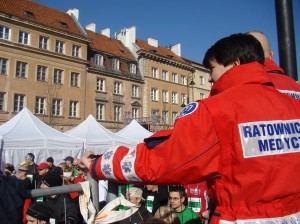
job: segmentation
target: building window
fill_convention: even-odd
[[[74,87],[79,87],[79,73],[71,72],[71,86]]]
[[[200,76],[200,85],[204,85],[205,84],[204,77],[202,76]]]
[[[151,112],[152,122],[157,123],[159,122],[160,118],[159,114],[159,110],[157,109],[152,109]]]
[[[4,92],[0,92],[0,111],[4,111],[5,109],[5,93]]]
[[[174,104],[178,104],[178,93],[176,92],[172,92],[172,103]]]
[[[181,84],[183,85],[187,85],[187,77],[182,75],[181,78]]]
[[[122,120],[121,113],[122,115],[122,110],[121,106],[114,106],[114,121],[119,122]]]
[[[63,70],[58,69],[54,69],[53,82],[55,84],[62,84]]]
[[[172,73],[172,82],[177,83],[178,81],[178,77],[176,73]]]
[[[168,71],[163,70],[162,73],[162,80],[164,80],[168,81],[169,80],[169,76]]]
[[[10,28],[4,26],[0,26],[0,39],[9,40]]]
[[[154,78],[158,78],[158,69],[156,68],[152,68],[151,72],[151,76]]]
[[[169,102],[169,92],[165,90],[163,90],[162,93],[162,101],[166,103],[167,102]]]
[[[158,89],[154,88],[152,88],[151,91],[151,100],[154,101],[158,101]]]
[[[4,58],[0,58],[0,75],[7,75],[7,69],[8,59]]]
[[[182,105],[186,105],[187,103],[187,95],[184,93],[182,93],[181,96],[181,103]]]
[[[80,46],[74,45],[73,44],[72,51],[72,56],[75,57],[79,57],[80,53],[80,48],[81,50]]]
[[[132,118],[137,119],[135,118],[139,118],[139,108],[132,108]]]
[[[26,73],[27,63],[23,62],[17,61],[16,68],[16,77],[21,78],[26,78]]]
[[[137,68],[135,64],[130,64],[130,73],[132,74],[136,74],[136,69],[137,71],[136,67]]]
[[[122,83],[118,82],[115,82],[114,85],[114,94],[118,94],[121,95],[122,91]]]
[[[46,77],[47,67],[39,65],[37,67],[37,80],[40,81],[44,81],[44,82],[46,81]]]
[[[101,78],[97,77],[97,83],[96,90],[98,91],[105,92],[105,80]]]
[[[105,105],[102,103],[96,103],[96,119],[99,120],[104,120],[105,118]]]
[[[48,42],[49,38],[48,37],[40,36],[39,39],[39,47],[40,49],[44,49],[47,50],[48,48]]]
[[[19,43],[22,44],[28,45],[29,43],[29,33],[28,33],[24,31],[19,31]]]
[[[15,94],[14,97],[14,112],[18,112],[22,110],[24,106],[25,100],[25,95],[19,94]]]
[[[45,114],[46,108],[46,98],[44,97],[36,97],[35,106],[35,114]]]
[[[78,117],[78,102],[76,101],[70,101],[69,110],[69,116],[72,117]]]
[[[104,58],[102,55],[98,54],[96,54],[95,57],[95,65],[98,66],[103,66]]]
[[[56,41],[56,45],[55,52],[58,53],[64,53],[64,42],[58,40]]]
[[[169,115],[168,111],[162,111],[162,120],[163,124],[168,124],[169,122],[169,117],[168,113]]]
[[[52,102],[52,115],[55,116],[62,116],[62,100],[60,99],[53,99]]]
[[[200,93],[200,100],[204,99],[205,98],[205,94],[204,93]]]
[[[112,59],[112,69],[114,70],[118,70],[119,72],[120,68],[120,63],[118,59]]]
[[[137,85],[133,85],[132,88],[132,97],[139,97],[139,87]]]
[[[172,119],[173,125],[177,116],[178,112],[172,112]]]

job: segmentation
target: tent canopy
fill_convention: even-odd
[[[85,149],[88,151],[92,151],[96,154],[103,154],[107,149],[112,148],[119,146],[135,147],[137,143],[136,141],[122,137],[112,132],[104,127],[99,123],[96,120],[91,114],[83,122],[74,128],[66,132],[65,133],[71,136],[77,137],[83,139],[85,143]]]
[[[83,140],[75,137],[69,136],[54,129],[49,126],[33,115],[27,108],[23,108],[18,114],[4,124],[0,126],[0,136],[2,135],[2,152],[1,154],[2,162],[7,162],[12,163],[15,165],[24,160],[26,154],[30,152],[34,154],[36,163],[44,162],[50,156],[54,157],[55,162],[58,162],[67,156],[72,156],[76,158],[80,157],[83,151]]]
[[[143,142],[143,140],[153,134],[153,133],[149,131],[142,126],[134,119],[128,124],[128,125],[121,130],[116,133],[117,134],[122,137],[135,140],[138,142]]]

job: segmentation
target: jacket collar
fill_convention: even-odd
[[[251,62],[253,63],[249,63],[241,65],[236,66],[230,69],[223,74],[214,84],[211,90],[210,96],[211,95],[212,96],[224,91],[228,89],[239,85],[248,84],[273,85],[269,76],[264,70],[264,66],[260,64],[257,62]]]
[[[266,58],[264,64],[264,68],[268,73],[283,74],[284,74],[284,70],[280,67],[272,60],[268,58]]]

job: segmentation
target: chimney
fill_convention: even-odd
[[[96,32],[96,24],[95,23],[91,23],[89,24],[85,27],[86,29],[91,31]]]
[[[116,36],[116,39],[120,40],[126,47],[131,48],[133,43],[135,43],[136,39],[136,27],[134,26],[131,27],[122,29]]]
[[[71,9],[70,8],[67,12],[67,14],[72,15],[73,13],[73,15],[76,19],[78,22],[79,16],[79,10],[75,8]]]
[[[105,36],[110,38],[110,28],[105,28],[107,29],[103,29],[101,32],[101,34]]]
[[[149,45],[154,47],[158,47],[158,40],[153,38],[148,38],[148,43]]]
[[[172,46],[171,47],[171,51],[177,55],[177,56],[181,57],[181,45],[182,44],[178,43]]]

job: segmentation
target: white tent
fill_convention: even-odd
[[[44,162],[50,156],[54,157],[54,162],[57,163],[67,156],[72,156],[76,158],[80,157],[83,152],[83,141],[84,140],[69,136],[54,129],[49,126],[33,115],[27,108],[22,108],[24,109],[7,122],[0,126],[0,137],[2,134],[2,143],[1,162],[3,163],[8,162],[16,165],[24,160],[26,154],[30,152],[34,154],[36,163]]]
[[[149,131],[142,126],[134,119],[128,124],[128,125],[121,130],[116,133],[117,134],[122,137],[135,140],[138,142],[143,142],[143,140],[153,134],[153,133]]]
[[[107,149],[112,148],[119,146],[135,147],[137,142],[120,136],[112,132],[104,127],[99,123],[95,119],[91,114],[83,122],[76,127],[64,133],[66,134],[83,139],[85,143],[85,149],[88,151],[92,151],[96,154],[103,154]]]

